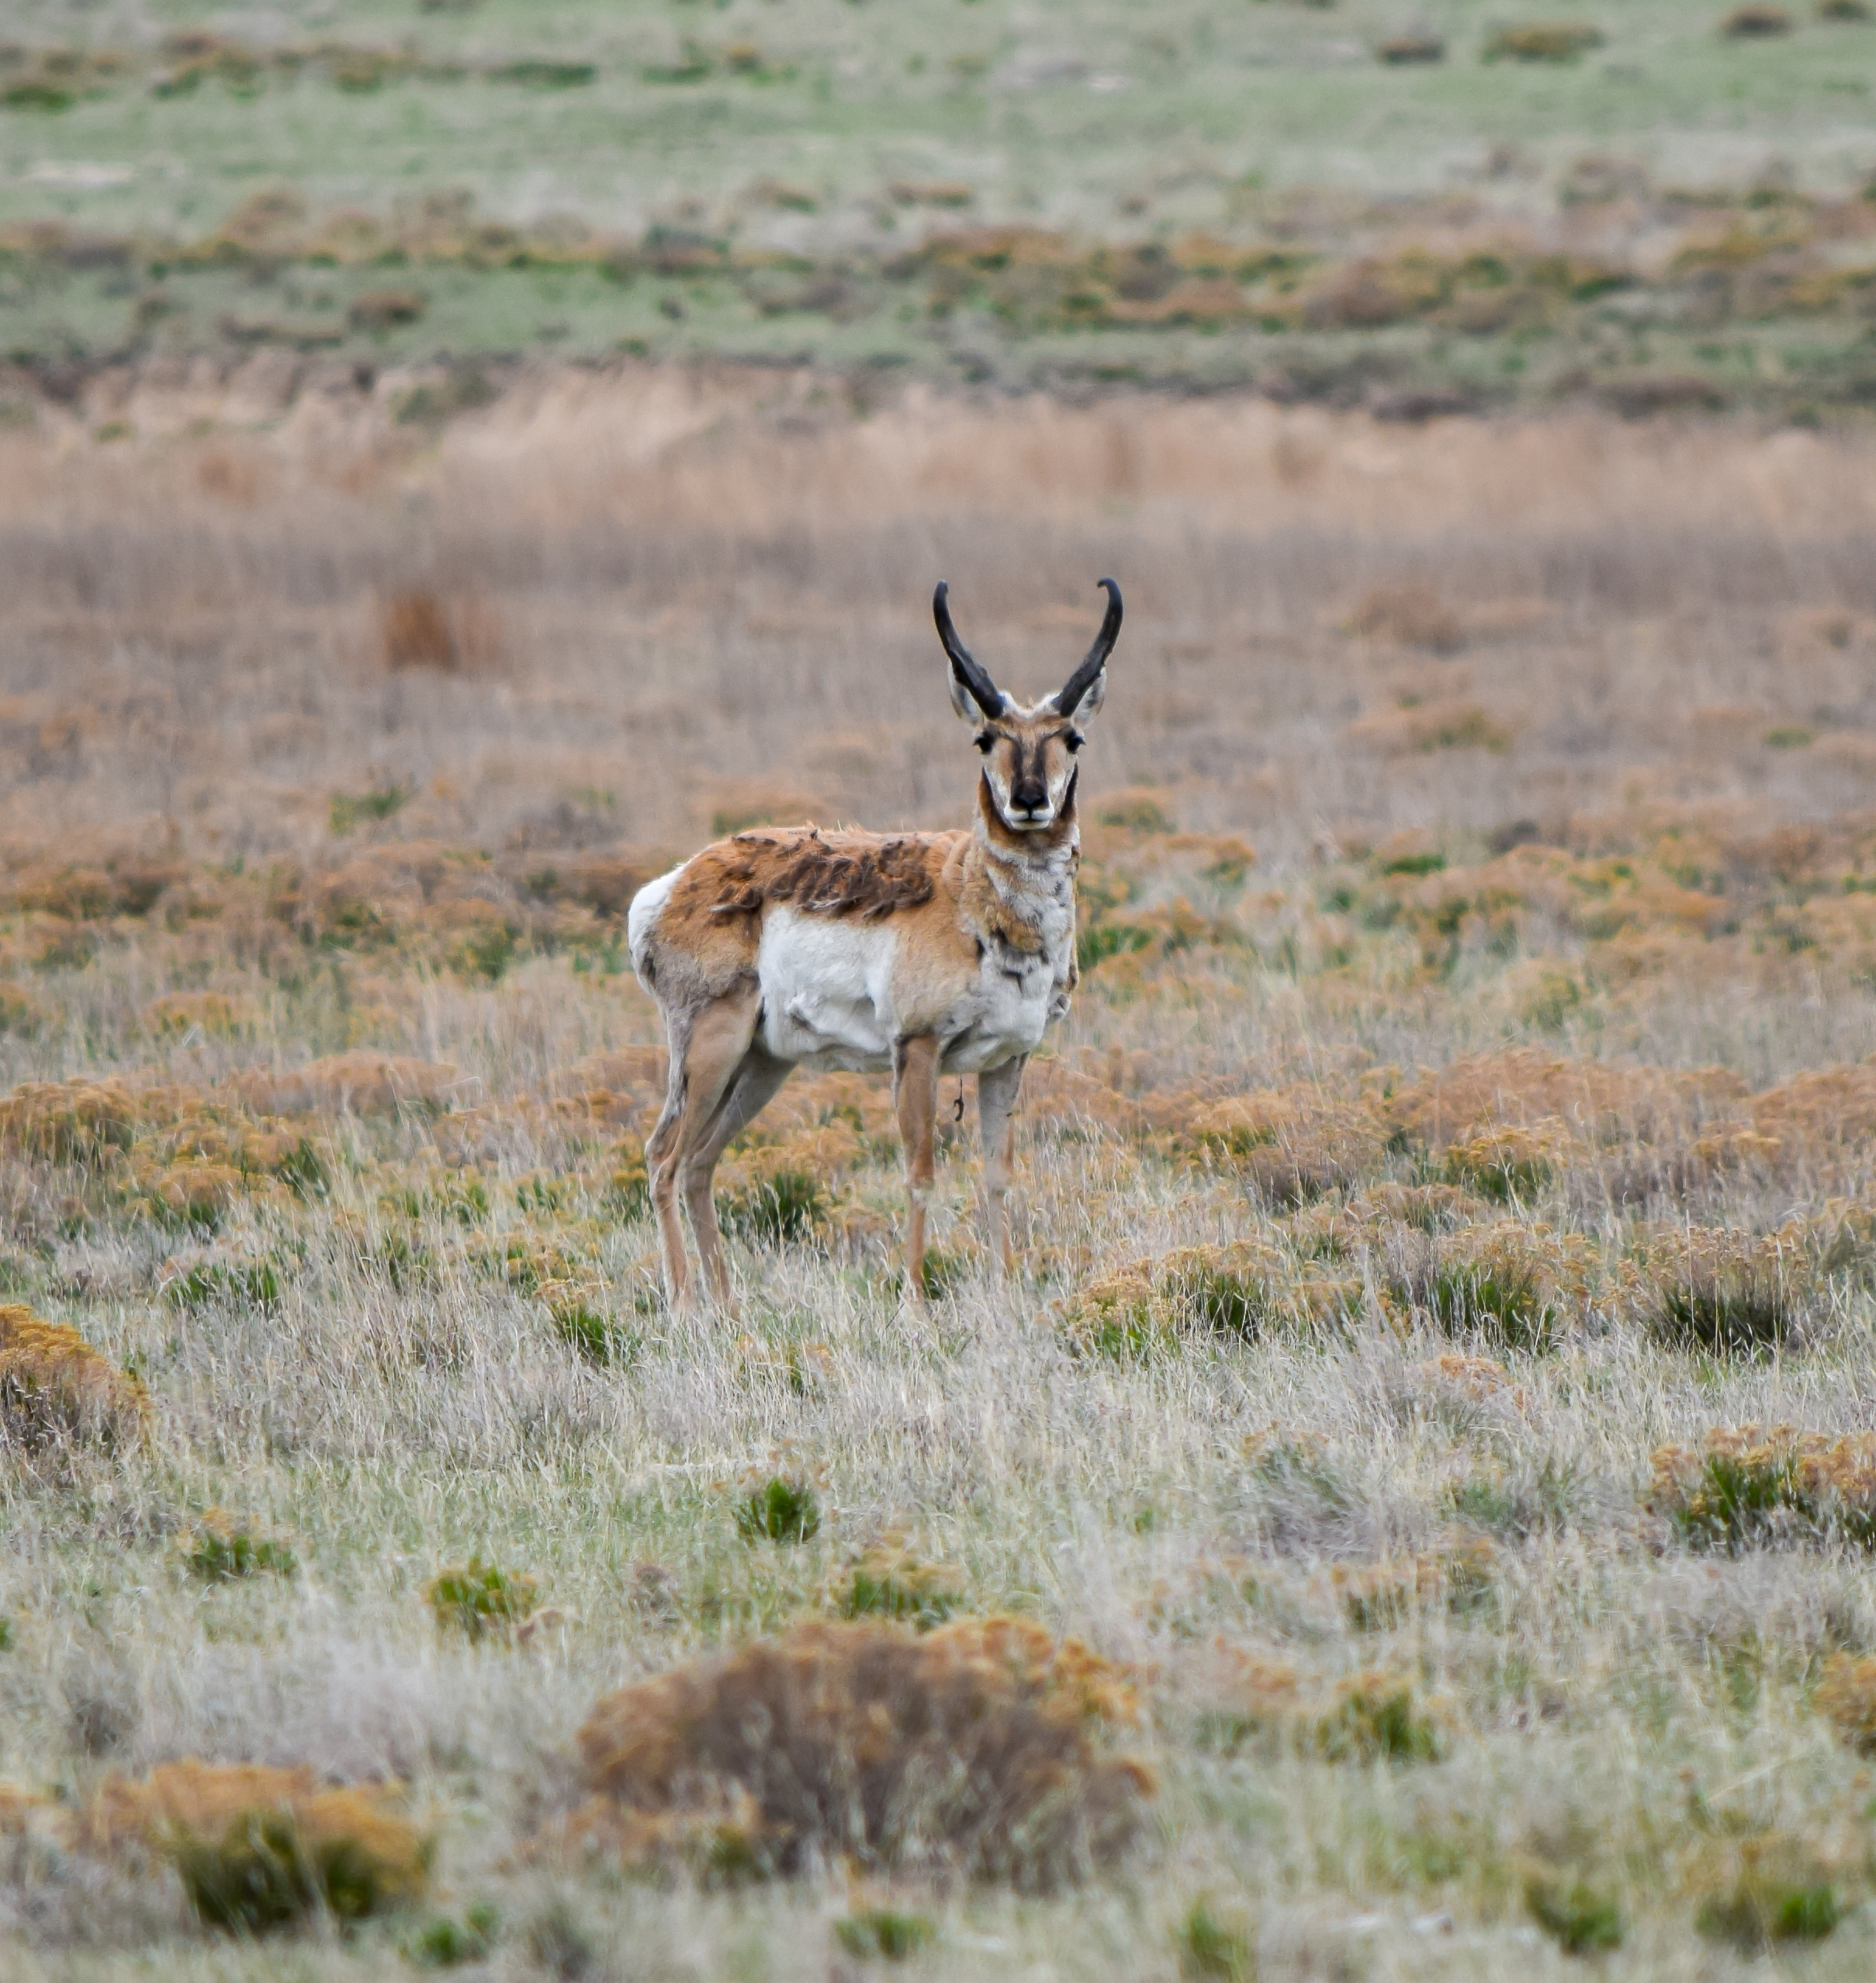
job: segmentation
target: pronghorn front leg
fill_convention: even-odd
[[[894,1097],[902,1147],[909,1204],[905,1248],[905,1270],[907,1296],[914,1305],[922,1306],[925,1300],[924,1268],[927,1203],[934,1176],[934,1142],[938,1091],[939,1044],[935,1035],[898,1039],[894,1051]]]
[[[1019,1055],[995,1068],[978,1075],[978,1103],[983,1155],[988,1248],[994,1275],[999,1278],[1014,1267],[1005,1200],[1013,1168],[1014,1113],[1027,1055]]]

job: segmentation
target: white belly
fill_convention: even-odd
[[[756,961],[763,1002],[763,1044],[777,1058],[826,1068],[863,1071],[891,1068],[895,1030],[891,984],[898,940],[890,923],[801,915],[784,907],[774,907],[766,915]]]
[[[803,915],[778,905],[767,913],[756,965],[763,1001],[762,1043],[777,1058],[820,1068],[867,1071],[891,1069],[898,1026],[892,989],[898,941],[892,924]],[[984,1072],[1038,1047],[1057,1001],[1061,974],[1049,957],[988,950],[938,1026],[943,1072]]]

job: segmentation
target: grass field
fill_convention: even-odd
[[[1698,0],[1527,21],[1472,0],[1331,5],[305,4],[228,11],[14,0],[0,42],[0,1971],[37,1983],[331,1979],[1029,1978],[1863,1978],[1876,1957],[1876,689],[1874,26],[1854,2],[1741,20]],[[943,576],[965,640],[1017,692],[1056,687],[1092,635],[1103,572],[1128,600],[1107,705],[1085,750],[1078,993],[1024,1088],[1013,1282],[986,1275],[964,1132],[943,1146],[927,1307],[904,1298],[896,1147],[883,1082],[798,1078],[718,1172],[742,1317],[670,1314],[659,1290],[642,1147],[663,1090],[663,1045],[621,941],[632,891],[711,836],[767,820],[940,826],[967,818],[975,769],[928,616]]]
[[[1584,1953],[1621,1976],[1862,1975],[1871,1959],[1871,1132],[1876,1001],[1869,444],[1863,438],[1576,418],[1400,427],[1268,402],[981,405],[908,390],[867,410],[818,373],[546,374],[427,435],[352,395],[275,408],[264,358],[219,384],[137,382],[112,446],[59,408],[0,438],[5,764],[0,1187],[7,1195],[0,1945],[22,1977],[802,1975],[1376,1976],[1564,1974]],[[982,1275],[967,1151],[947,1155],[932,1308],[902,1303],[887,1098],[857,1077],[791,1085],[721,1173],[745,1320],[670,1317],[654,1286],[639,1151],[662,1079],[655,1016],[623,964],[618,910],[635,882],[716,828],[767,816],[940,824],[964,816],[974,760],[949,711],[925,601],[944,573],[965,637],[1004,679],[1039,689],[1082,650],[1103,569],[1127,585],[1130,616],[1089,760],[1081,992],[1026,1092],[1019,1282],[999,1297]],[[732,1757],[753,1725],[798,1738],[742,1803],[672,1774],[671,1756]],[[999,1813],[932,1774],[954,1737],[1011,1805]],[[303,1925],[231,1944],[212,1917],[302,1909]],[[610,1691],[670,1672],[674,1680],[587,1722]]]

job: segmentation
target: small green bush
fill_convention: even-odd
[[[1504,1126],[1452,1146],[1446,1153],[1442,1170],[1445,1183],[1473,1192],[1499,1204],[1528,1204],[1539,1196],[1556,1171],[1550,1144],[1544,1137],[1517,1126]]]
[[[785,1168],[750,1179],[743,1187],[726,1195],[722,1203],[723,1223],[730,1231],[750,1241],[778,1245],[805,1240],[825,1217],[831,1203],[822,1179],[806,1170]]]
[[[1554,1939],[1565,1954],[1574,1956],[1597,1954],[1620,1947],[1625,1937],[1625,1925],[1618,1903],[1580,1881],[1565,1884],[1535,1877],[1525,1884],[1525,1897],[1527,1909],[1537,1924]]]
[[[1801,1248],[1781,1233],[1762,1237],[1736,1228],[1689,1226],[1657,1232],[1632,1264],[1638,1310],[1653,1334],[1670,1347],[1747,1356],[1784,1342],[1800,1326],[1822,1277]]]
[[[818,1497],[812,1484],[775,1476],[752,1490],[736,1509],[737,1530],[746,1542],[768,1540],[778,1543],[799,1543],[811,1540],[819,1531],[821,1518]]]
[[[401,1948],[406,1959],[419,1969],[440,1969],[483,1960],[493,1952],[501,1926],[498,1910],[487,1902],[472,1904],[461,1919],[441,1915],[424,1926],[405,1941]]]
[[[1092,972],[1099,964],[1113,957],[1134,953],[1148,948],[1154,939],[1151,930],[1129,923],[1102,921],[1082,927],[1078,931],[1076,942],[1078,968],[1085,974]]]
[[[297,1558],[291,1546],[237,1522],[216,1508],[208,1511],[184,1546],[184,1563],[196,1576],[211,1583],[236,1580],[264,1573],[290,1578],[297,1573]]]
[[[183,1308],[198,1309],[216,1304],[272,1312],[281,1304],[281,1285],[275,1268],[268,1261],[247,1262],[223,1260],[200,1262],[165,1284],[163,1293],[171,1303]]]
[[[9,109],[60,112],[71,108],[78,99],[74,92],[40,78],[29,78],[9,84],[0,91],[0,104]]]
[[[466,1566],[440,1572],[425,1587],[424,1594],[440,1629],[457,1629],[473,1639],[507,1631],[528,1617],[535,1608],[538,1587],[532,1576],[507,1572],[476,1556]]]
[[[853,1568],[850,1580],[839,1603],[845,1617],[876,1616],[907,1621],[922,1632],[943,1623],[959,1606],[960,1598],[954,1585],[942,1571],[916,1561],[907,1551],[889,1542],[868,1552]]]
[[[1383,877],[1403,876],[1418,877],[1442,872],[1447,866],[1446,856],[1438,852],[1423,852],[1403,855],[1385,861],[1380,865],[1379,871]]]
[[[175,1843],[171,1852],[182,1885],[198,1916],[206,1926],[252,1936],[290,1926],[322,1909],[341,1922],[360,1921],[396,1904],[407,1897],[410,1881],[405,1869],[387,1865],[365,1839],[342,1835],[308,1834],[290,1812],[255,1812],[238,1817],[216,1840],[186,1839]]]
[[[1774,1427],[1767,1434],[1751,1424],[1709,1430],[1699,1451],[1677,1445],[1661,1447],[1651,1456],[1650,1507],[1667,1518],[1690,1546],[1735,1551],[1751,1543],[1781,1540],[1814,1542],[1836,1537],[1864,1549],[1876,1546],[1876,1436],[1799,1433],[1789,1426]]]
[[[641,1344],[636,1333],[623,1329],[616,1318],[580,1300],[549,1304],[549,1317],[555,1332],[584,1359],[598,1367],[624,1366],[633,1362]]]
[[[1525,1350],[1544,1348],[1551,1340],[1556,1316],[1536,1282],[1516,1273],[1473,1261],[1440,1269],[1430,1284],[1428,1307],[1435,1319],[1449,1334],[1460,1334],[1475,1329],[1508,1349]]]
[[[549,1978],[560,1979],[562,1983],[578,1983],[596,1967],[601,1951],[583,1919],[565,1898],[556,1897],[528,1924],[523,1938],[528,1954],[535,1965]]]
[[[921,1265],[921,1288],[928,1301],[943,1300],[951,1296],[967,1275],[971,1258],[964,1250],[935,1245],[928,1245]]]
[[[1410,1682],[1365,1673],[1338,1687],[1335,1704],[1317,1722],[1314,1732],[1316,1748],[1331,1761],[1366,1761],[1378,1759],[1404,1762],[1438,1761],[1442,1749],[1436,1726],[1417,1708]]]
[[[1760,4],[1746,4],[1735,7],[1722,21],[1720,31],[1725,37],[1734,39],[1766,39],[1790,33],[1793,25],[1790,14],[1781,7]]]
[[[832,1930],[844,1952],[860,1960],[877,1959],[895,1961],[908,1959],[932,1945],[936,1939],[936,1925],[924,1916],[885,1909],[870,1909],[835,1921]]]
[[[381,822],[393,816],[407,804],[411,794],[407,790],[395,785],[374,789],[362,794],[334,793],[329,805],[329,829],[334,837],[344,837],[362,823]]]
[[[1249,1934],[1221,1919],[1213,1911],[1209,1899],[1203,1896],[1195,1901],[1179,1927],[1175,1939],[1180,1974],[1192,1983],[1252,1983],[1257,1969]]]
[[[275,1175],[300,1199],[309,1201],[326,1196],[330,1189],[331,1175],[327,1164],[310,1140],[302,1137],[295,1147],[275,1167]]]
[[[489,80],[539,89],[557,90],[583,86],[594,82],[597,74],[597,65],[592,63],[525,59],[510,62],[487,71]]]
[[[1792,1882],[1749,1867],[1729,1892],[1706,1898],[1696,1910],[1695,1926],[1707,1938],[1730,1942],[1743,1954],[1755,1954],[1781,1943],[1822,1940],[1832,1934],[1840,1922],[1840,1909],[1834,1889],[1829,1883]]]
[[[1096,815],[1099,824],[1141,834],[1165,834],[1174,831],[1173,821],[1158,800],[1148,793],[1135,791],[1122,794],[1102,806]]]

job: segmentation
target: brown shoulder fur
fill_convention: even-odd
[[[856,831],[825,832],[811,827],[752,830],[704,850],[692,866],[711,870],[708,884],[700,873],[698,884],[714,889],[708,913],[714,919],[759,914],[767,904],[785,904],[803,913],[877,920],[930,901],[953,835],[884,836]]]

